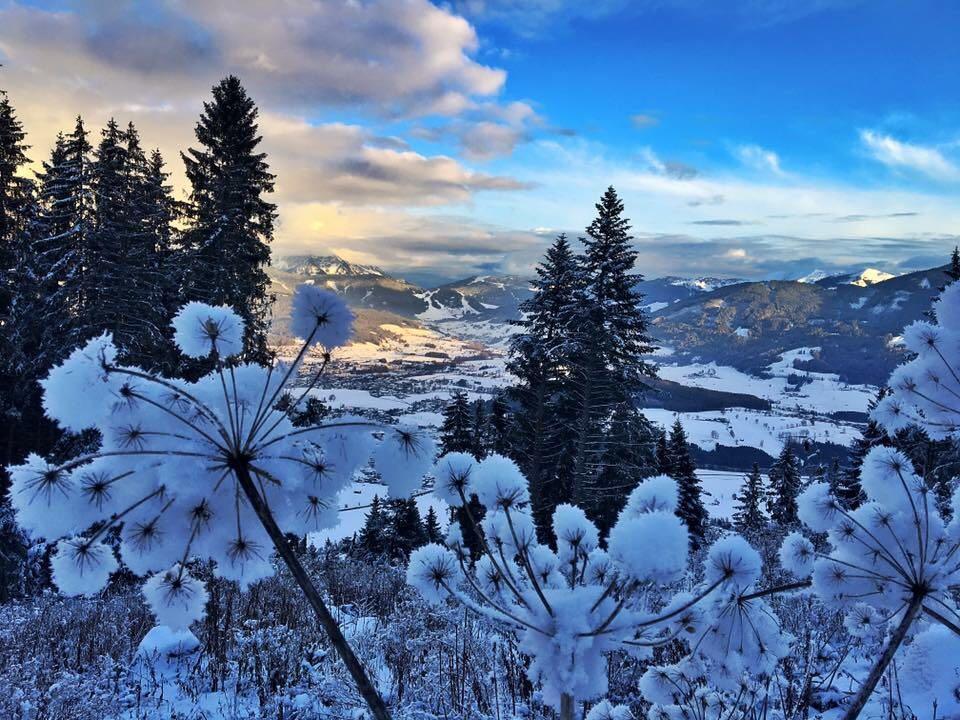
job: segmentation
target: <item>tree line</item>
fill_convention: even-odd
[[[111,119],[95,138],[79,116],[72,129],[61,132],[40,170],[31,176],[28,138],[7,94],[0,90],[0,344],[5,349],[0,356],[0,468],[20,461],[29,452],[70,454],[76,444],[95,440],[65,436],[43,414],[38,383],[46,371],[87,340],[106,331],[112,333],[122,361],[171,376],[198,377],[205,365],[181,356],[170,341],[170,321],[175,310],[189,300],[234,307],[246,323],[243,359],[261,362],[270,358],[266,341],[270,301],[265,267],[269,261],[277,208],[265,198],[275,187],[265,154],[259,151],[258,109],[237,78],[229,75],[213,88],[212,99],[205,103],[195,129],[196,145],[181,154],[190,188],[185,201],[174,197],[164,159],[158,150],[146,150],[135,126]]]

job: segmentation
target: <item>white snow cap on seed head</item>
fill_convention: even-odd
[[[188,629],[191,623],[203,617],[208,596],[204,583],[188,574],[184,568],[178,564],[165,571],[154,574],[143,586],[143,593],[151,610],[156,618],[158,624],[166,625],[174,629]]]
[[[419,592],[429,603],[438,604],[448,597],[448,590],[456,589],[461,577],[461,571],[455,553],[440,544],[429,544],[417,549],[411,554],[407,569],[407,582]]]
[[[529,502],[528,482],[515,463],[502,455],[494,454],[483,460],[475,472],[471,488],[483,505],[489,509],[497,507],[511,509],[518,505]]]
[[[110,406],[116,392],[123,383],[122,379],[108,373],[104,365],[115,365],[117,351],[110,333],[104,334],[87,342],[83,347],[77,348],[61,364],[54,367],[40,383],[44,391],[43,406],[46,414],[66,429],[77,432],[97,425],[109,416]]]
[[[831,491],[830,485],[824,482],[812,483],[797,497],[798,513],[799,519],[811,529],[816,532],[825,532],[833,527],[840,514],[840,508]]]
[[[241,353],[243,346],[244,322],[234,310],[225,306],[212,306],[197,302],[189,302],[180,309],[173,319],[174,342],[184,355],[197,359],[205,358],[215,352],[221,357],[228,357]]]
[[[595,524],[588,519],[585,513],[581,508],[568,504],[562,504],[557,506],[553,516],[553,529],[556,537],[558,553],[562,561],[567,562],[575,557],[579,558],[592,552],[598,545],[599,533]]]
[[[738,535],[730,534],[715,542],[709,550],[705,569],[706,581],[711,584],[723,579],[727,584],[741,590],[750,586],[759,578],[761,571],[761,559],[759,554],[748,542]]]
[[[785,570],[800,578],[808,578],[812,571],[815,558],[815,551],[812,542],[799,532],[795,531],[786,536],[779,551],[780,562]]]
[[[911,507],[911,499],[922,501],[921,496],[925,488],[923,481],[915,474],[912,463],[904,453],[893,448],[878,446],[870,450],[864,459],[861,469],[860,483],[867,496],[891,510],[903,509],[909,511]]]
[[[592,707],[587,715],[585,720],[634,720],[634,716],[627,705],[612,705],[608,700],[604,699]]]
[[[432,439],[424,432],[409,428],[391,428],[386,431],[383,439],[377,446],[373,453],[374,464],[388,488],[390,497],[404,497],[421,487],[424,477],[433,464],[436,448]]]
[[[51,560],[54,581],[61,593],[70,596],[95,594],[105,587],[111,573],[117,569],[118,564],[111,547],[101,542],[92,542],[86,538],[78,536],[73,538],[61,540],[56,547],[57,551]]]
[[[637,517],[621,518],[611,530],[608,540],[608,553],[624,575],[640,581],[650,580],[660,583],[669,583],[679,578],[686,568],[690,534],[681,519],[671,512],[656,511],[645,513]]]
[[[470,485],[473,474],[478,466],[476,459],[468,453],[454,452],[445,455],[437,460],[433,472],[435,479],[434,494],[451,506],[459,506],[463,504],[461,491],[468,501],[471,493]]]
[[[309,345],[319,345],[328,350],[344,345],[352,335],[354,315],[340,296],[334,292],[304,283],[297,287],[292,300],[291,329],[295,335],[309,341]]]
[[[677,506],[678,498],[678,488],[675,480],[666,475],[660,475],[643,480],[630,494],[623,512],[634,516],[644,513],[656,511],[674,512]]]

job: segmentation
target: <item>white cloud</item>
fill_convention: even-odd
[[[860,130],[861,142],[874,159],[890,167],[910,170],[935,179],[953,181],[960,180],[960,168],[948,159],[936,148],[904,142],[887,135],[870,130]]]
[[[763,172],[768,172],[777,175],[783,175],[785,174],[780,164],[780,159],[776,152],[762,147],[758,145],[750,144],[746,145],[741,145],[735,148],[735,154],[741,163],[750,168]]]

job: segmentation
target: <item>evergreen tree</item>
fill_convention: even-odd
[[[96,308],[98,329],[110,330],[125,362],[142,367],[156,366],[155,355],[163,345],[165,328],[169,323],[164,301],[161,260],[157,245],[156,209],[153,205],[150,167],[135,128],[131,125],[124,131],[111,119],[103,132],[92,167],[92,188],[95,201],[94,223],[91,235],[91,246],[96,265],[91,270],[91,304]]]
[[[475,449],[473,433],[473,416],[466,393],[460,390],[454,390],[451,395],[451,399],[442,412],[443,419],[440,430],[440,452],[441,456],[450,452],[462,452],[473,453]]]
[[[950,282],[954,282],[960,279],[960,249],[956,245],[952,252],[951,257],[950,266],[945,272]]]
[[[874,420],[870,419],[859,437],[855,439],[850,449],[849,464],[836,478],[833,482],[835,495],[842,506],[849,510],[853,510],[859,507],[865,499],[865,495],[860,484],[860,477],[861,469],[864,459],[871,449],[877,446],[890,446],[895,444],[883,428]],[[875,399],[870,400],[868,411],[872,411],[878,402],[884,398],[889,391],[882,388]]]
[[[277,209],[262,197],[274,190],[274,176],[269,171],[265,154],[256,151],[262,139],[258,134],[257,108],[236,77],[231,75],[214,87],[212,102],[206,102],[195,131],[200,147],[182,154],[191,188],[186,214],[190,225],[184,236],[185,252],[184,299],[233,307],[246,322],[245,359],[263,363],[270,357],[266,342],[271,298],[268,292],[269,280],[264,270],[270,259],[270,249]]]
[[[21,175],[21,170],[29,163],[26,153],[29,148],[25,143],[26,134],[11,105],[5,91],[0,90],[0,339],[9,337],[4,330],[9,325],[9,316],[16,283],[16,267],[21,243],[24,239],[31,206],[33,202],[33,183]]]
[[[751,472],[746,476],[740,491],[737,495],[733,519],[734,526],[737,531],[745,534],[756,533],[762,530],[766,526],[766,521],[761,509],[764,493],[759,464],[754,462]]]
[[[491,404],[491,410],[489,424],[488,448],[490,452],[509,457],[511,448],[508,409],[507,404],[502,396],[498,394],[494,398]]]
[[[475,453],[475,447],[473,432],[473,415],[465,392],[456,389],[452,394],[450,403],[443,410],[443,420],[440,431],[440,456],[453,452]],[[482,544],[476,533],[479,529],[473,527],[466,507],[453,507],[451,511],[451,520],[460,524],[465,545],[475,560],[482,554]],[[486,514],[476,495],[471,495],[468,501],[469,511],[478,524]]]
[[[488,428],[488,422],[484,404],[482,399],[477,399],[473,404],[473,423],[471,432],[472,436],[472,453],[478,460],[482,460],[487,454]]]
[[[368,553],[375,555],[383,554],[386,550],[386,539],[387,519],[384,514],[379,496],[375,495],[365,519],[364,525],[360,532],[358,539],[358,546]]]
[[[424,520],[424,532],[427,543],[441,543],[443,540],[443,532],[440,526],[436,513],[431,505]]]
[[[574,333],[570,320],[582,300],[580,293],[581,275],[577,261],[565,236],[561,234],[547,251],[542,262],[537,266],[532,295],[520,305],[522,319],[515,322],[521,329],[510,340],[508,369],[520,382],[508,391],[515,404],[512,450],[514,458],[528,479],[533,512],[541,542],[550,541],[552,513],[558,504],[570,498],[570,482],[562,460],[574,428],[567,377]]]
[[[776,461],[771,467],[768,474],[769,482],[769,488],[767,500],[767,510],[772,521],[779,526],[784,528],[794,525],[798,522],[798,513],[797,499],[800,493],[802,483],[800,463],[794,451],[792,443],[787,442]]]
[[[427,542],[425,529],[416,502],[413,498],[400,498],[390,502],[387,515],[388,554],[395,559],[407,559],[413,550],[423,545]]]
[[[676,513],[685,523],[690,534],[691,548],[695,550],[699,548],[704,540],[708,516],[702,500],[702,486],[696,474],[696,469],[689,452],[688,440],[682,425],[678,418],[671,429],[668,444],[672,476],[678,483],[678,505]]]
[[[32,407],[35,415],[40,410],[31,389],[34,385],[21,371],[32,361],[18,334],[20,312],[16,306],[24,303],[19,297],[24,287],[26,265],[24,255],[28,247],[27,232],[34,208],[34,184],[20,174],[28,162],[24,131],[5,92],[0,89],[0,348],[0,413],[0,468],[19,462],[24,453],[24,431],[30,424],[26,417]],[[6,493],[6,472],[0,469],[0,498]]]
[[[596,522],[602,534],[606,533],[613,525],[626,502],[627,496],[643,479],[655,473],[657,465],[654,446],[657,432],[645,417],[630,404],[621,403],[612,414],[608,429],[609,437],[596,485],[596,491],[587,509]]]
[[[637,255],[632,247],[629,221],[623,216],[624,206],[615,190],[610,186],[596,206],[597,216],[588,227],[583,242],[585,249],[581,264],[583,302],[578,305],[572,321],[577,337],[571,368],[576,423],[573,441],[572,498],[577,505],[586,502],[595,491],[603,456],[608,452],[609,437],[605,429],[613,411],[622,403],[633,403],[636,394],[646,387],[644,378],[655,376],[655,367],[644,359],[655,349],[647,332],[647,320],[642,307],[642,294],[636,289],[643,276],[632,273]]]
[[[94,302],[97,296],[96,257],[93,246],[94,198],[91,186],[91,146],[82,119],[78,117],[73,131],[67,135],[59,135],[49,161],[44,163],[39,178],[39,211],[31,232],[30,273],[34,283],[28,302],[32,306],[21,309],[24,315],[32,320],[35,331],[24,334],[35,336],[36,351],[32,361],[37,367],[50,368],[97,332],[97,311]]]
[[[671,462],[669,449],[666,432],[658,429],[656,438],[655,453],[657,473],[664,475],[673,476],[674,472]]]

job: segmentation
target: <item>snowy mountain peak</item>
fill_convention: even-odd
[[[866,268],[856,278],[850,281],[850,284],[862,287],[868,286],[894,278],[895,275],[887,272],[872,268]]]
[[[669,277],[664,279],[669,281],[671,285],[683,287],[704,292],[709,292],[728,285],[737,284],[743,282],[743,279],[731,278],[697,277],[693,278]]]
[[[812,283],[824,284],[824,281],[829,281],[832,286],[847,284],[862,287],[866,287],[897,277],[893,274],[873,268],[867,268],[857,273],[829,273],[818,269],[804,276],[797,278],[797,282],[814,284]]]
[[[385,273],[378,267],[351,263],[335,255],[326,256],[303,255],[299,256],[288,256],[280,258],[275,264],[278,269],[295,274],[309,276],[377,276],[386,277]]]

